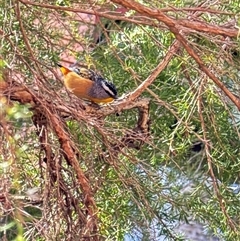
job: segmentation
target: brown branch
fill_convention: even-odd
[[[23,22],[22,22],[20,6],[18,1],[16,1],[15,10],[16,16],[19,23],[21,33],[22,33],[23,40],[28,51],[33,61],[32,63],[35,68],[35,70],[36,68],[39,74],[40,72],[42,76],[45,76],[39,64],[34,55],[33,51],[29,42],[27,34],[24,28]],[[40,80],[42,79],[40,78],[39,78]]]
[[[148,19],[136,20],[136,16],[134,17],[124,17],[120,15],[116,15],[116,11],[112,14],[107,14],[101,11],[101,9],[95,10],[83,9],[51,5],[49,4],[37,3],[25,0],[17,0],[27,5],[37,6],[45,8],[63,11],[78,12],[82,13],[91,14],[100,17],[104,17],[110,19],[116,20],[116,19],[139,24],[155,26],[159,25]],[[186,27],[190,30],[188,31],[194,30],[202,32],[207,32],[213,34],[222,35],[232,37],[237,37],[239,33],[238,29],[232,29],[216,26],[211,25],[206,23],[201,23],[197,21],[181,20],[177,20],[171,19],[171,25],[177,25],[177,28]],[[165,22],[167,16],[162,13],[166,11],[166,8],[163,12],[162,9],[152,9],[133,1],[119,0],[113,0],[111,1],[121,5],[127,8],[133,9],[140,13],[153,18],[157,19],[161,22],[165,23],[169,28],[169,25]],[[203,11],[202,7],[200,11]]]
[[[207,131],[203,115],[204,110],[204,100],[203,102],[202,97],[203,87],[204,83],[202,82],[200,86],[198,100],[198,107],[199,117],[201,124],[201,125],[203,132],[203,141],[205,145],[206,156],[208,165],[209,173],[213,183],[213,188],[217,198],[218,198],[220,208],[225,216],[228,224],[230,228],[234,231],[236,231],[236,227],[233,221],[229,215],[226,209],[224,202],[225,202],[219,190],[217,177],[216,179],[213,169],[213,168],[210,151],[210,145],[206,135]]]
[[[112,2],[117,3],[127,8],[129,8],[149,17],[151,17],[160,21],[164,23],[169,27],[170,31],[174,34],[176,38],[183,46],[191,57],[196,61],[199,66],[199,67],[208,77],[212,79],[215,83],[229,98],[237,107],[240,111],[240,99],[227,89],[227,88],[211,71],[207,68],[202,60],[195,51],[191,48],[189,43],[180,32],[178,22],[169,17],[157,9],[157,10],[147,7],[141,4],[134,1],[120,0],[112,0]],[[237,33],[239,31],[236,31],[236,35]]]
[[[118,143],[112,145],[112,149],[114,150],[114,156],[117,156],[123,148],[127,147],[129,148],[133,148],[139,150],[144,143],[145,143],[148,138],[150,134],[150,126],[149,111],[150,99],[143,99],[139,100],[141,101],[136,100],[137,104],[138,114],[138,121],[136,127],[134,127],[131,131],[127,131],[127,134],[122,138],[120,142],[116,142]]]
[[[147,78],[147,79],[142,82],[134,91],[130,93],[127,97],[129,101],[134,101],[137,97],[141,95],[144,90],[153,83],[153,82],[158,76],[165,68],[171,60],[174,55],[176,54],[179,49],[180,45],[178,41],[175,41],[170,47],[167,53],[163,59],[152,72]]]
[[[237,15],[235,14],[230,12],[222,11],[214,9],[212,9],[208,7],[200,7],[202,6],[196,7],[186,7],[178,8],[173,6],[171,7],[165,8],[161,8],[161,11],[164,12],[197,12],[195,11],[200,12],[204,13],[204,12],[217,14],[226,15]]]
[[[237,37],[239,32],[238,29],[232,29],[220,27],[218,27],[205,23],[200,26],[198,22],[191,20],[192,21],[187,20],[183,21],[174,19],[169,17],[160,10],[162,9],[154,9],[145,6],[132,0],[133,1],[121,0],[110,0],[113,2],[121,5],[127,8],[133,9],[139,13],[144,15],[158,20],[163,23],[175,34],[172,28],[176,28],[178,32],[181,30],[180,27],[181,25],[191,29],[196,30],[202,32],[209,32],[207,33],[222,35],[232,37]]]
[[[97,222],[96,218],[97,208],[94,200],[92,191],[89,182],[79,164],[79,162],[76,157],[77,153],[74,151],[78,149],[75,148],[68,134],[65,130],[61,119],[51,103],[49,103],[45,100],[41,98],[41,103],[39,103],[29,90],[16,83],[13,85],[8,84],[7,82],[2,82],[5,84],[1,84],[1,95],[6,96],[11,100],[17,101],[23,104],[30,103],[33,105],[32,109],[34,113],[33,117],[34,119],[34,123],[40,127],[40,128],[44,128],[44,132],[40,135],[39,135],[41,143],[47,140],[47,134],[45,129],[48,124],[49,122],[52,129],[55,133],[58,139],[65,158],[68,164],[72,166],[77,176],[78,182],[80,186],[83,193],[84,199],[83,201],[86,207],[87,213],[91,218],[88,222],[89,235],[96,234],[97,232]],[[51,149],[49,148],[48,143],[41,145],[45,152],[47,160],[48,161],[52,162],[51,158],[53,158]],[[52,170],[54,167],[50,164]],[[56,180],[55,176],[52,181]],[[46,122],[46,118],[50,120]]]
[[[76,157],[76,153],[75,153],[74,149],[77,150],[77,148],[73,148],[73,144],[69,136],[66,131],[65,131],[61,120],[57,114],[53,112],[52,106],[48,105],[48,108],[46,109],[47,115],[49,119],[51,124],[51,128],[53,129],[57,136],[65,157],[67,161],[74,169],[77,175],[79,182],[80,185],[83,191],[85,198],[85,203],[91,216],[94,216],[96,211],[96,205],[93,199],[92,194],[92,193],[88,180],[79,165],[79,162]]]
[[[190,21],[187,19],[179,19],[175,21],[175,25],[179,25],[196,31],[203,32],[216,35],[221,35],[231,37],[237,37],[238,31],[236,28],[234,29],[217,26],[201,21],[196,21],[192,20]]]
[[[81,8],[75,8],[58,6],[47,4],[41,3],[37,3],[24,0],[17,0],[20,2],[26,5],[36,6],[38,7],[50,9],[58,11],[67,11],[77,13],[90,14],[97,17],[102,17],[114,20],[120,20],[137,24],[141,24],[146,25],[159,27],[159,24],[156,23],[147,18],[141,17],[143,16],[126,17],[119,14],[116,14],[116,12],[110,13],[103,12],[101,9],[93,10]],[[0,33],[1,35],[1,31],[0,29]]]
[[[22,104],[26,104],[28,103],[32,105],[30,106],[35,106],[35,99],[34,97],[25,87],[18,84],[14,82],[15,83],[10,83],[3,81],[0,82],[0,87],[1,95],[8,97],[13,101],[17,101]]]
[[[56,166],[56,159],[54,154],[52,150],[52,146],[49,142],[49,138],[48,125],[46,117],[43,113],[42,108],[40,107],[32,107],[33,111],[33,114],[32,119],[34,124],[36,128],[36,133],[39,139],[40,147],[41,152],[43,150],[45,155],[44,156],[43,160],[40,161],[47,163],[47,165],[50,169],[50,171],[51,183],[55,183],[57,181]]]

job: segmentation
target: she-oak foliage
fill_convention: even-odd
[[[182,45],[178,46],[168,63],[160,73],[138,98],[131,102],[150,99],[148,118],[148,133],[144,136],[138,128],[140,107],[125,109],[100,117],[96,115],[98,109],[111,107],[100,107],[90,114],[86,109],[89,104],[74,97],[63,87],[56,63],[73,64],[73,59],[86,66],[98,71],[115,84],[121,97],[136,90],[153,72],[156,67],[165,57],[176,40],[175,36],[168,27],[149,13],[143,13],[140,8],[132,9],[116,4],[122,1],[50,1],[0,0],[0,33],[1,37],[0,64],[0,180],[1,184],[0,205],[0,237],[4,240],[103,240],[160,240],[163,236],[170,240],[186,240],[177,231],[177,224],[194,221],[205,225],[211,236],[215,236],[222,240],[231,241],[240,239],[239,216],[240,209],[239,193],[233,191],[232,184],[239,184],[240,154],[239,128],[240,118],[237,107],[196,62]],[[239,63],[240,49],[238,37],[229,37],[222,34],[201,31],[178,24],[179,31],[206,66],[230,92],[239,98]],[[197,2],[173,1],[166,3],[155,1],[138,1],[143,8],[162,9],[163,13],[178,21],[186,18],[191,24],[198,20],[201,24],[232,28],[239,25],[239,4],[235,1],[218,1],[209,6]],[[26,93],[32,101],[25,101],[24,97]],[[63,143],[70,143],[67,149]]]

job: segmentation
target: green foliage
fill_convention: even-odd
[[[5,36],[2,40],[0,67],[6,63],[16,72],[12,75],[34,93],[39,102],[44,101],[55,106],[62,104],[63,107],[73,104],[81,118],[76,120],[73,108],[70,116],[63,118],[64,130],[74,142],[80,165],[95,192],[94,196],[98,209],[99,232],[104,240],[123,240],[126,235],[136,234],[143,240],[152,240],[151,228],[155,231],[157,236],[164,235],[171,240],[185,240],[173,231],[178,221],[187,222],[193,218],[207,226],[212,232],[225,240],[238,240],[240,236],[238,225],[234,231],[229,223],[229,217],[237,223],[240,210],[239,195],[233,194],[228,187],[233,183],[239,183],[240,154],[239,133],[239,114],[234,106],[212,82],[203,74],[194,60],[189,57],[185,50],[180,49],[164,70],[144,92],[140,98],[150,98],[150,136],[139,150],[124,147],[118,156],[114,156],[114,149],[111,144],[121,144],[122,138],[136,127],[138,116],[138,109],[133,109],[122,112],[119,116],[111,115],[102,120],[94,117],[89,121],[80,110],[71,94],[67,95],[58,81],[56,74],[55,67],[62,53],[68,52],[80,62],[97,69],[105,77],[115,83],[121,96],[133,91],[151,74],[153,70],[162,60],[175,39],[173,34],[159,27],[101,19],[100,29],[110,22],[104,34],[104,40],[96,45],[92,41],[92,25],[71,12],[58,11],[38,6],[30,6],[19,3],[20,20],[17,15],[15,2],[0,1],[0,21]],[[2,121],[0,127],[2,152],[0,170],[1,178],[9,181],[5,191],[11,196],[23,195],[29,188],[39,187],[44,195],[44,199],[40,209],[34,206],[27,206],[25,201],[13,201],[13,214],[3,213],[7,219],[1,220],[0,232],[7,234],[7,238],[19,240],[45,240],[45,236],[52,240],[66,240],[65,232],[79,230],[79,217],[87,216],[82,190],[77,183],[75,169],[65,162],[65,156],[55,132],[50,131],[52,127],[49,118],[45,127],[34,126],[32,119],[34,111],[30,105],[10,104],[4,101],[1,113]],[[239,88],[239,41],[232,39],[232,45],[226,49],[222,49],[224,42],[221,37],[198,33],[189,33],[186,37],[190,45],[200,56],[208,68],[237,96]],[[146,6],[164,8],[172,5],[176,8],[194,6],[194,2],[178,1],[170,1],[163,3],[157,1],[143,2]],[[229,15],[204,13],[198,18],[211,24],[222,24],[229,20]],[[40,139],[44,136],[45,130],[48,134],[46,141],[52,149],[51,163],[44,163],[44,149]],[[75,7],[81,9],[82,5],[76,1],[51,1],[47,4],[64,7]],[[217,9],[236,13],[239,6],[237,2],[223,3]],[[184,11],[178,12],[171,11],[170,16],[178,18],[188,17]],[[96,4],[114,9],[113,5],[105,1],[97,1]],[[39,224],[48,226],[43,236],[37,228]],[[88,30],[79,35],[79,28],[88,26]],[[193,147],[196,142],[202,143],[198,152]],[[133,10],[125,15],[135,16]],[[56,174],[55,182],[50,178]]]

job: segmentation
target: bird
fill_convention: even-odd
[[[71,92],[78,97],[92,102],[96,104],[106,104],[112,102],[117,99],[117,89],[113,83],[109,82],[105,79],[99,74],[90,69],[82,67],[78,67],[68,68],[61,65],[57,64],[61,71],[63,75],[63,81],[66,88]]]

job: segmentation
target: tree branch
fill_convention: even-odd
[[[117,20],[115,19],[141,24],[155,26],[157,27],[159,25],[147,19],[142,19],[138,20],[135,18],[140,16],[128,17],[124,17],[120,15],[116,15],[116,11],[112,14],[108,14],[104,12],[100,9],[95,10],[66,7],[51,5],[49,4],[37,3],[25,0],[17,0],[27,5],[38,6],[44,8],[54,9],[56,10],[74,12],[78,13],[78,12],[82,13],[91,14],[96,16],[103,17],[110,19]],[[194,30],[202,32],[206,32],[212,34],[222,35],[232,37],[237,37],[239,33],[238,29],[232,29],[216,26],[192,20],[191,21],[187,20],[177,20],[171,19],[171,24],[178,25],[178,28],[186,27],[190,30]],[[166,15],[162,14],[170,9],[156,9],[152,9],[133,1],[119,0],[113,0],[111,1],[119,4],[127,8],[133,9],[140,13],[153,18],[157,19],[161,22],[165,23],[169,28],[169,26],[166,22]],[[187,11],[183,7],[182,11]],[[194,9],[190,11],[197,11]],[[200,11],[203,11],[202,7]],[[179,8],[178,11],[181,11]],[[172,10],[173,12],[173,7]],[[225,13],[228,14],[230,13]]]
[[[208,77],[212,79],[215,83],[230,99],[237,107],[240,111],[240,99],[230,92],[226,86],[207,68],[202,60],[198,55],[190,46],[190,44],[184,37],[180,32],[179,27],[178,21],[174,20],[166,15],[158,9],[152,9],[134,1],[120,0],[111,0],[112,2],[117,3],[127,8],[129,8],[134,10],[144,15],[158,20],[162,22],[167,25],[170,30],[174,34],[176,38],[183,46],[191,57],[196,61],[199,66],[199,67]],[[239,31],[236,31],[236,35],[237,33]]]

